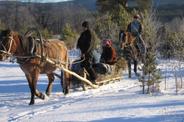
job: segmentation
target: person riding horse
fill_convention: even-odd
[[[143,40],[141,35],[142,31],[142,25],[140,21],[140,16],[137,14],[136,16],[135,14],[133,18],[135,19],[131,22],[130,22],[127,28],[127,32],[130,32],[136,39],[136,47],[140,52],[143,56],[146,52],[145,44]]]

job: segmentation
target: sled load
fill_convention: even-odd
[[[96,58],[101,58],[96,60],[99,60],[99,62],[94,61],[93,65],[92,66],[97,76],[96,82],[94,84],[98,86],[100,86],[106,84],[111,83],[120,79],[122,75],[122,71],[125,70],[127,64],[125,59],[119,57],[117,58],[115,49],[111,47],[112,45],[112,41],[108,39],[106,40],[104,40],[102,44],[102,52],[101,54],[96,52],[94,53]],[[86,70],[86,69],[81,66],[81,61],[82,63],[83,59],[80,59],[80,54],[78,50],[75,49],[75,51],[73,50],[69,51],[69,56],[70,60],[76,59],[76,60],[72,62],[70,69],[71,71],[76,73],[80,76],[91,81],[89,74]],[[86,84],[82,82],[82,80],[77,77],[73,76],[71,76],[71,88],[73,89],[81,87],[85,90],[87,85]],[[78,53],[76,52],[78,51]]]

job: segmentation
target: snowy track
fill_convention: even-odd
[[[58,79],[54,82],[53,93],[50,98],[43,100],[36,98],[36,102],[35,105],[31,106],[28,105],[30,99],[30,95],[26,80],[23,73],[19,68],[17,64],[0,63],[0,119],[1,122],[28,122],[26,121],[32,122],[45,121],[43,122],[74,121],[97,121],[104,122],[102,121],[138,122],[184,122],[184,94],[183,90],[180,90],[178,95],[175,95],[174,83],[171,70],[168,79],[168,89],[164,91],[160,94],[154,95],[145,95],[141,94],[140,84],[135,76],[131,79],[127,78],[127,72],[125,72],[121,80],[114,83],[102,86],[98,89],[92,89],[85,91],[77,91],[73,92],[66,96],[64,96],[61,92],[60,84]],[[46,88],[47,82],[46,77],[42,75],[39,82],[38,87],[43,93]],[[164,72],[166,63],[164,65],[160,65],[161,70]]]

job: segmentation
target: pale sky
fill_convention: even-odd
[[[36,1],[43,2],[59,2],[66,1],[70,1],[68,0],[38,0]],[[33,0],[33,1],[34,1],[35,0]]]
[[[17,0],[18,1],[29,2],[29,1],[36,2],[44,2],[42,3],[49,2],[56,2],[69,1],[73,1],[71,0]],[[16,1],[16,0],[0,0],[1,1]]]
[[[29,1],[36,2],[41,2],[43,3],[48,2],[58,2],[69,1],[73,1],[71,0],[0,0],[1,1],[16,1],[29,2]]]

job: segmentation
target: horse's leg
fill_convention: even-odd
[[[69,93],[70,85],[70,74],[66,72],[63,71],[63,79],[62,84],[63,92],[65,95]],[[68,54],[66,50],[65,61],[68,63],[65,64],[65,68],[68,69],[69,69],[70,65],[69,67],[70,64],[69,63]]]
[[[131,60],[128,60],[128,66],[129,78],[131,78]]]
[[[64,72],[63,79],[63,92],[64,94],[68,94],[69,93],[70,83],[70,75],[68,73]]]
[[[136,60],[134,60],[134,72],[136,76],[137,74],[137,67],[138,61]]]
[[[63,72],[65,71],[61,71],[60,79],[61,87],[63,91],[64,94],[64,73]]]
[[[26,74],[26,77],[28,81],[29,86],[31,93],[31,99],[29,105],[33,105],[35,103],[34,96],[35,98],[34,94],[35,94],[33,87],[32,77],[30,75]]]
[[[63,92],[65,95],[69,93],[70,85],[70,79],[71,75],[68,73],[63,71]],[[68,63],[67,65],[66,63],[65,68],[68,69],[69,67]],[[66,57],[67,63],[68,61],[68,57]]]
[[[46,92],[47,96],[51,96],[50,95],[52,91],[52,88],[53,84],[52,84],[55,78],[53,73],[49,74],[47,74],[49,82],[47,87]]]
[[[37,83],[39,77],[40,71],[39,73],[39,69],[35,69],[31,74],[33,86],[33,91],[37,97],[39,97],[41,99],[45,99],[45,95],[43,93],[39,92],[40,91],[36,89]],[[33,96],[33,98],[34,98],[34,97]]]
[[[86,89],[86,85],[87,84],[83,83],[82,84],[83,91],[86,91],[87,87]],[[83,75],[86,80],[87,78],[87,74],[84,70],[83,72],[84,74]]]

